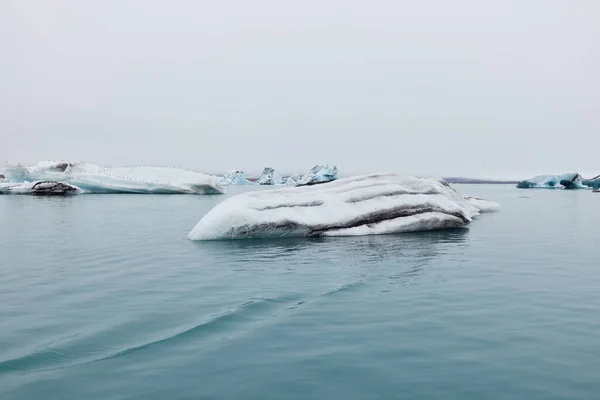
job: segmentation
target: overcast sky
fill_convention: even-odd
[[[213,173],[236,168],[258,173],[266,165],[288,172],[302,172],[317,163],[334,163],[345,174],[384,171],[422,174],[525,178],[535,174],[572,171],[600,173],[600,0],[458,0],[391,1],[318,0],[152,1],[101,0],[0,0],[0,161],[31,163],[44,159],[80,160],[115,165],[174,165]]]

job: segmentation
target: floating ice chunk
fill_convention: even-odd
[[[517,188],[554,188],[577,189],[583,189],[588,188],[583,185],[581,176],[577,173],[564,173],[566,174],[554,175],[541,175],[522,181],[517,184]]]
[[[477,197],[465,197],[465,199],[481,213],[495,212],[500,210],[501,208],[500,204],[489,200]]]
[[[600,190],[600,175],[590,179],[582,179],[582,185],[592,188],[596,191],[598,191],[599,188]]]
[[[326,182],[332,181],[337,179],[337,175],[338,171],[336,166],[328,165],[316,165],[296,183],[299,185],[309,185]]]
[[[195,194],[219,194],[224,192],[218,182],[218,178],[194,171],[168,167],[143,166],[131,167],[104,167],[90,163],[42,162],[30,167],[14,166],[5,169],[9,182],[18,182],[46,180],[66,183],[80,188],[86,193],[145,193],[168,194],[182,193]]]
[[[68,195],[82,193],[81,189],[72,185],[65,183],[53,181],[34,181],[36,182],[13,183],[0,183],[0,194],[19,194],[42,195]]]
[[[260,177],[257,181],[258,184],[263,185],[280,185],[284,183],[282,176],[273,169],[269,167],[265,167]]]
[[[296,185],[301,178],[302,177],[298,174],[295,174],[285,178],[284,183],[284,185],[292,186]]]
[[[224,186],[235,185],[254,185],[255,183],[250,181],[246,179],[243,171],[233,170],[223,175],[219,180],[219,183]]]
[[[336,236],[378,234],[439,229],[466,226],[472,219],[480,214],[480,209],[488,208],[479,203],[477,208],[444,181],[389,174],[376,174],[340,179],[327,184],[284,188],[275,190],[242,193],[225,200],[209,211],[197,224],[187,236],[192,240],[203,240],[295,236]]]

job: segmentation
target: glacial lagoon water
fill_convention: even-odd
[[[162,195],[88,195],[65,198],[0,196],[0,399],[443,399],[592,399],[600,394],[600,195],[589,191],[521,190],[505,185],[455,185],[462,194],[486,197],[503,205],[501,212],[482,216],[467,229],[412,234],[342,238],[190,242],[185,236],[201,217],[224,196]]]

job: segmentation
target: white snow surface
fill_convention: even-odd
[[[121,167],[106,167],[91,163],[80,162],[72,163],[53,161],[44,161],[32,166],[10,165],[4,167],[4,175],[8,181],[17,183],[46,180],[66,183],[82,189],[86,193],[148,193],[173,194],[177,193],[192,194],[221,194],[223,190],[216,177],[193,171],[169,167],[147,166]]]
[[[381,234],[440,229],[466,226],[483,211],[489,211],[492,203],[482,199],[468,200],[443,180],[390,174],[373,174],[340,179],[317,185],[293,187],[272,190],[241,193],[225,200],[209,211],[188,234],[190,240],[204,240],[301,236],[339,236]]]

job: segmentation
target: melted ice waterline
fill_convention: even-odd
[[[375,174],[342,179],[319,185],[301,186],[267,191],[242,193],[225,200],[207,213],[189,233],[188,238],[194,240],[204,240],[295,236],[335,236],[395,233],[461,227],[468,225],[472,219],[484,211],[495,211],[499,206],[495,203],[479,198],[466,199],[443,180],[428,179],[390,174]]]

